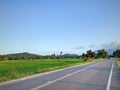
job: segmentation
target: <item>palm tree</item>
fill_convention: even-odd
[[[60,54],[61,56],[63,52],[61,50]]]

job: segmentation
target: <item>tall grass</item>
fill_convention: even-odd
[[[119,67],[119,71],[120,69],[120,58],[116,58],[118,67]]]
[[[15,79],[26,76],[38,73],[49,71],[57,69],[62,68],[69,66],[71,66],[77,64],[83,63],[84,61],[83,59],[79,59],[75,58],[77,59],[50,59],[34,60],[17,60],[5,61],[1,61],[0,64],[0,82],[2,82],[10,80]]]

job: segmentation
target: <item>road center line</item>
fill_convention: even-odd
[[[112,77],[112,75],[114,64],[114,60],[113,60],[111,69],[108,81],[107,85],[106,90],[110,90],[111,81]]]
[[[83,69],[77,71],[70,74],[64,76],[55,80],[48,82],[44,84],[32,89],[32,90],[36,90],[48,85],[58,81],[68,77],[72,75],[86,70],[100,63],[96,63],[92,65]]]

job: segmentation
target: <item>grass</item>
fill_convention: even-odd
[[[120,71],[120,58],[116,58],[117,64],[119,68]]]
[[[9,80],[16,79],[22,77],[23,77],[34,74],[39,73],[45,72],[53,70],[62,68],[75,65],[77,64],[84,63],[84,60],[82,59],[77,58],[71,59],[67,58],[69,59],[50,59],[34,60],[18,60],[2,61],[0,63],[0,82],[8,81]],[[92,61],[91,59],[90,62]]]

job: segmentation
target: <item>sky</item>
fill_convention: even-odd
[[[116,40],[120,40],[120,0],[0,0],[0,54],[17,53],[23,52],[27,52],[39,54],[43,55],[54,54],[52,53],[59,54],[61,50],[64,53],[71,53],[80,54],[90,49],[92,50],[99,49],[103,43],[109,43]]]

